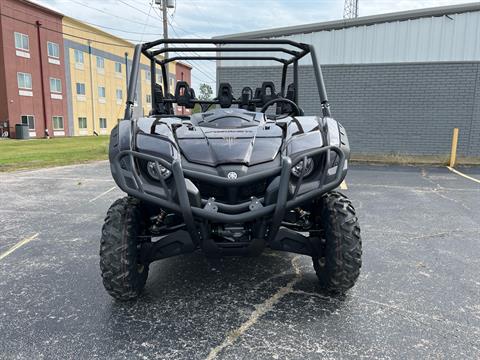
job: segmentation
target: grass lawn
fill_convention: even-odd
[[[103,160],[108,158],[108,150],[109,136],[91,136],[87,137],[77,137],[46,139],[18,140],[7,139],[0,141],[0,172],[65,165],[86,162],[96,160]]]

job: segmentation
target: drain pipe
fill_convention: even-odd
[[[46,107],[45,98],[46,93],[45,88],[44,74],[43,63],[42,51],[41,38],[40,29],[41,25],[42,25],[40,21],[36,21],[37,33],[37,37],[39,53],[40,65],[41,86],[42,96],[42,105],[44,121],[44,136],[48,139],[50,138],[49,133],[47,117],[47,111]]]
[[[126,88],[128,92],[129,81],[129,77],[128,60],[128,52],[125,52],[125,66],[126,72],[125,70],[126,80]]]
[[[90,69],[89,73],[90,77],[91,95],[91,99],[93,123],[93,134],[97,136],[98,136],[98,134],[96,130],[96,125],[95,102],[94,95],[93,82],[93,78],[92,57],[92,51],[91,42],[92,41],[88,40],[89,56],[89,65]]]

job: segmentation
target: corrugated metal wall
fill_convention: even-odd
[[[284,38],[300,42],[314,44],[321,64],[360,64],[451,61],[480,61],[480,12],[465,13],[439,17],[434,17],[361,26],[328,31],[292,35]],[[227,61],[218,66],[246,66],[247,62]],[[273,65],[265,62],[252,61],[247,64],[252,66]],[[305,65],[312,63],[309,58],[301,63]]]

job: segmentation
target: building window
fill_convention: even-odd
[[[99,128],[102,129],[106,129],[107,127],[107,119],[105,118],[99,118]]]
[[[27,73],[18,72],[17,74],[17,78],[18,88],[21,89],[31,90],[32,88],[32,79],[31,74]]]
[[[16,49],[17,49],[25,51],[29,51],[29,36],[21,33],[15,32],[15,45]]]
[[[48,55],[49,57],[58,59],[59,57],[59,45],[56,43],[51,42],[47,42],[47,47]]]
[[[63,116],[53,116],[52,119],[53,125],[53,129],[56,130],[64,130]]]
[[[61,81],[60,79],[54,78],[50,78],[50,91],[53,93],[60,93],[62,92]]]
[[[123,98],[123,93],[122,89],[116,89],[116,99],[121,101]]]
[[[24,125],[28,125],[29,130],[35,130],[35,121],[34,116],[30,115],[22,115],[21,118],[21,123]]]
[[[74,51],[74,55],[75,63],[80,64],[84,64],[84,53],[82,51],[75,49]]]
[[[150,104],[152,99],[151,100],[151,96],[152,95],[148,94],[146,96],[146,102]]]
[[[83,83],[76,83],[76,87],[77,95],[84,95],[86,94],[85,89],[85,84]]]
[[[121,74],[122,72],[122,64],[120,62],[116,62],[115,65],[115,71],[117,74]]]
[[[145,78],[147,81],[151,81],[151,72],[149,70],[145,70]]]
[[[101,98],[105,98],[106,96],[106,91],[104,86],[99,86],[98,89],[98,96]]]
[[[96,63],[97,69],[104,69],[105,65],[104,62],[104,58],[99,56],[97,56],[96,59]]]
[[[85,117],[78,117],[78,123],[79,129],[87,129],[87,118]]]

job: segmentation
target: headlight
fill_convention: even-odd
[[[303,160],[299,162],[293,167],[291,171],[294,176],[299,177],[300,177],[303,169],[304,175],[302,176],[306,177],[310,175],[313,171],[314,167],[314,163],[313,159],[308,157],[306,160],[306,165],[305,165],[304,164],[304,160]],[[305,169],[304,170],[304,165],[305,167]]]
[[[171,171],[163,166],[159,164],[157,169],[155,162],[149,161],[147,164],[147,171],[150,177],[160,182],[160,178],[161,176],[164,180],[171,176]],[[159,168],[160,172],[159,174],[158,170]]]

